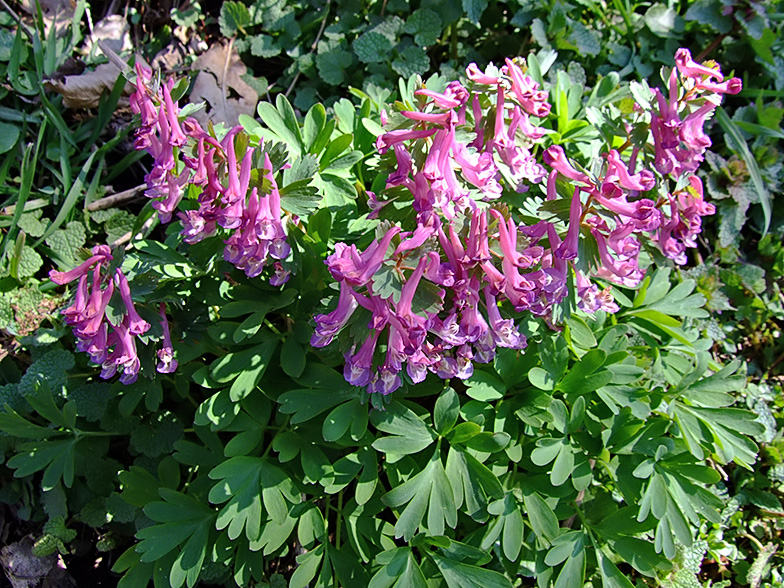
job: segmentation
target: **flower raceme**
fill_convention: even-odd
[[[121,269],[111,269],[112,257],[110,247],[100,244],[92,249],[92,256],[79,266],[68,272],[50,271],[50,280],[61,285],[78,281],[74,302],[62,311],[66,323],[73,327],[78,349],[88,354],[92,362],[102,366],[101,376],[107,379],[120,372],[120,381],[128,385],[136,380],[140,369],[136,343],[137,337],[146,334],[151,326],[138,313],[134,304],[127,279]],[[159,308],[163,333],[163,347],[157,352],[161,362],[157,368],[160,373],[170,373],[176,369],[178,362],[174,359],[168,322],[165,312],[165,305],[161,304]],[[125,308],[120,323],[112,323],[107,313],[108,306],[116,292]]]
[[[140,115],[141,125],[136,133],[135,148],[147,150],[154,159],[152,171],[145,177],[148,195],[162,222],[169,222],[176,213],[183,225],[182,233],[184,242],[192,244],[219,233],[229,235],[225,241],[224,258],[251,277],[258,277],[267,266],[272,268],[271,285],[281,285],[290,278],[286,260],[290,253],[278,189],[269,157],[257,148],[247,145],[242,153],[237,152],[241,127],[234,127],[220,140],[204,130],[193,117],[180,122],[179,106],[171,97],[175,82],[171,79],[157,88],[153,82],[152,71],[137,64],[136,90],[130,100],[133,111]],[[198,207],[179,211],[181,201],[188,185],[199,188]],[[262,185],[269,186],[268,193],[260,193],[260,187],[251,187],[251,177],[257,162],[261,164]]]
[[[567,297],[569,278],[573,275],[578,307],[586,312],[619,310],[608,285],[601,289],[592,279],[634,288],[645,277],[638,258],[644,242],[656,246],[668,257],[681,265],[701,228],[701,217],[714,212],[714,207],[704,201],[701,181],[694,173],[710,143],[702,128],[723,94],[740,91],[739,80],[724,81],[716,66],[696,64],[682,48],[669,80],[669,100],[655,90],[656,103],[649,113],[638,109],[634,116],[650,127],[648,148],[628,136],[623,148],[603,152],[600,171],[592,173],[577,169],[560,145],[549,145],[547,121],[551,109],[546,91],[526,72],[524,61],[507,59],[503,67],[481,70],[473,63],[467,69],[468,83],[450,82],[442,92],[426,88],[415,91],[415,109],[408,104],[396,114],[384,112],[385,131],[375,143],[388,172],[385,192],[368,194],[372,218],[384,218],[385,207],[395,200],[397,208],[409,198],[415,213],[407,225],[380,223],[374,241],[364,250],[340,242],[325,263],[340,289],[335,310],[318,316],[311,344],[320,348],[340,339],[345,350],[345,380],[372,393],[388,394],[402,385],[401,370],[416,384],[430,372],[442,378],[470,378],[474,361],[490,362],[499,348],[524,349],[527,341],[511,316],[529,312],[552,323],[553,309]],[[538,222],[516,215],[507,204],[532,190],[545,196]],[[355,321],[367,321],[369,335],[352,341],[345,327]],[[591,242],[596,259],[580,259]],[[565,202],[569,220],[550,212],[563,209]]]

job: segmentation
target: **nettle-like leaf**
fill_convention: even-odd
[[[387,36],[375,30],[368,30],[354,40],[352,47],[358,58],[364,63],[380,63],[386,61],[390,52],[394,46],[395,42]]]
[[[251,17],[247,7],[241,2],[230,0],[222,2],[219,18],[219,23],[221,34],[225,37],[231,37],[240,32],[244,33],[244,27],[251,25]]]
[[[333,85],[339,85],[345,81],[346,72],[353,63],[353,56],[346,48],[345,39],[340,41],[330,40],[320,41],[318,45],[318,51],[316,57],[316,63],[320,77],[328,84]]]
[[[481,17],[488,4],[488,0],[462,0],[463,9],[468,19],[475,24],[478,24]]]
[[[250,47],[251,54],[257,57],[270,58],[280,54],[282,50],[281,46],[277,42],[275,38],[269,35],[263,34],[252,36]]]
[[[36,274],[43,264],[43,260],[36,250],[29,246],[24,246],[21,250],[16,263],[16,276],[21,279],[31,277]]]
[[[441,17],[433,10],[426,8],[420,8],[411,13],[403,27],[403,31],[414,36],[415,43],[422,47],[427,47],[436,43],[441,34],[443,27]]]
[[[54,252],[61,259],[69,264],[76,256],[76,252],[79,248],[84,246],[86,238],[86,232],[84,227],[80,222],[73,221],[68,223],[65,229],[57,229],[46,238],[45,242]]]
[[[430,69],[430,59],[423,49],[415,45],[410,45],[398,54],[397,58],[392,63],[392,69],[402,77],[405,78],[418,74],[422,75]]]
[[[395,529],[395,537],[409,541],[420,527],[427,512],[426,526],[428,535],[444,535],[445,524],[454,529],[457,523],[457,512],[451,483],[445,472],[440,455],[440,446],[437,446],[427,465],[423,470],[383,496],[382,502],[393,509],[408,504],[399,516]]]

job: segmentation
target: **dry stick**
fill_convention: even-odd
[[[329,15],[329,11],[331,0],[327,0],[325,4],[325,14],[316,37],[310,48],[309,54],[312,54],[315,50],[326,26],[327,20]],[[285,97],[288,97],[296,84],[301,73],[298,69],[290,85],[285,93]]]
[[[717,37],[696,57],[695,61],[698,63],[702,63],[709,54],[715,49],[716,49],[723,40],[728,34],[722,34]]]
[[[233,47],[235,36],[232,36],[229,41],[221,79],[221,94],[224,113],[228,113],[228,108],[226,92],[226,80],[228,73],[229,64]]]
[[[86,209],[90,212],[93,212],[105,209],[134,198],[147,187],[146,184],[141,184],[133,188],[108,196],[96,200],[87,205]]]
[[[34,38],[32,34],[25,23],[22,20],[10,7],[4,0],[0,0],[0,4],[5,8],[8,13],[17,23],[21,28],[26,35],[31,39]]]
[[[110,244],[109,245],[112,249],[129,242],[132,237],[132,233],[133,232],[129,231]],[[143,236],[145,230],[149,229],[156,220],[156,216],[154,215],[144,223],[137,234],[137,238]]]

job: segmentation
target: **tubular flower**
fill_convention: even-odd
[[[152,169],[146,177],[147,187],[145,194],[149,197],[162,222],[169,222],[176,213],[183,225],[182,233],[184,242],[192,244],[220,233],[225,237],[224,258],[251,277],[259,276],[267,266],[271,267],[270,284],[278,286],[288,281],[291,271],[287,260],[290,250],[285,229],[285,216],[280,206],[280,197],[268,155],[261,156],[259,148],[247,146],[247,142],[239,139],[243,127],[233,127],[219,140],[202,129],[198,122],[191,118],[182,121],[178,105],[171,95],[174,85],[172,79],[157,88],[152,85],[152,71],[138,64],[136,88],[130,99],[132,110],[140,115],[142,125],[137,131],[136,149],[147,149],[154,159]],[[177,211],[188,184],[201,187],[197,209]],[[265,190],[269,185],[269,193],[260,193],[261,188],[250,186],[252,171],[261,159]],[[244,145],[244,151],[238,152],[239,145]]]
[[[77,340],[77,349],[88,354],[91,361],[102,368],[101,376],[108,379],[119,372],[121,383],[132,384],[137,378],[140,367],[137,351],[137,338],[148,333],[151,325],[140,316],[133,301],[128,280],[120,268],[112,269],[110,264],[113,259],[109,248],[103,244],[92,248],[93,255],[81,265],[68,272],[50,271],[50,279],[59,284],[66,284],[78,280],[73,303],[62,311],[66,324],[71,325]],[[161,361],[157,370],[168,374],[176,369],[177,361],[173,359],[171,341],[165,315],[165,305],[160,304],[163,333],[162,347],[157,353]],[[108,305],[116,290],[125,309],[118,325],[108,319]]]
[[[665,94],[656,89],[649,115],[651,145],[631,141],[631,154],[609,149],[588,172],[576,168],[562,145],[540,146],[547,132],[537,122],[549,116],[548,94],[527,74],[523,60],[507,60],[500,68],[468,66],[466,86],[450,83],[443,92],[425,87],[416,91],[418,109],[385,115],[385,127],[397,123],[376,139],[379,152],[388,168],[386,188],[369,195],[370,218],[394,218],[388,211],[410,202],[413,208],[410,224],[387,223],[365,250],[340,242],[324,263],[341,286],[334,311],[316,316],[312,346],[323,347],[339,339],[346,350],[345,380],[373,394],[389,394],[408,380],[418,384],[429,374],[445,379],[471,377],[474,362],[490,362],[499,348],[524,349],[527,341],[517,328],[518,313],[532,313],[553,324],[553,308],[566,299],[570,274],[574,276],[578,308],[588,313],[618,311],[609,287],[598,287],[593,278],[633,288],[644,276],[638,261],[643,241],[654,242],[667,256],[682,264],[701,227],[701,217],[714,211],[702,196],[702,185],[694,174],[708,140],[702,128],[722,93],[739,90],[738,82],[725,83],[717,68],[693,63],[687,52],[680,51]],[[545,201],[543,218],[527,225],[508,203],[539,184]],[[686,187],[668,195],[667,182],[688,175]],[[597,260],[580,260],[583,250],[595,250]],[[370,335],[352,338],[363,330]]]

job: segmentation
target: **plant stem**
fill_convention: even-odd
[[[340,545],[341,537],[341,532],[342,528],[341,521],[343,501],[343,491],[338,492],[338,501],[336,513],[336,528],[335,543],[335,547],[339,549]]]

